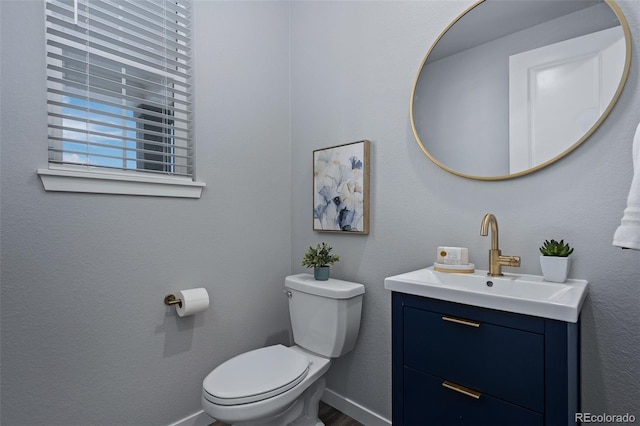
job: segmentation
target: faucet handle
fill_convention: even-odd
[[[521,262],[521,260],[520,256],[500,256],[500,264],[504,266],[519,267]]]

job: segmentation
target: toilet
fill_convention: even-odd
[[[289,310],[294,342],[293,346],[274,345],[250,351],[231,358],[214,369],[203,381],[202,398],[202,409],[215,419],[233,425],[294,426],[320,426],[324,424],[318,419],[318,405],[325,388],[325,374],[329,369],[332,358],[340,357],[353,349],[359,332],[364,286],[356,283],[333,279],[326,281],[317,281],[309,274],[289,275],[285,280],[285,293],[289,299]]]

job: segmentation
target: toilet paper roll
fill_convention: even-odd
[[[176,307],[177,314],[182,317],[194,314],[206,310],[209,306],[209,296],[207,290],[204,288],[196,288],[179,291],[176,295],[176,297],[181,300],[181,306]]]

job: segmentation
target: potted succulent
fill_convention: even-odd
[[[553,239],[549,240],[545,240],[544,244],[539,249],[541,253],[540,260],[541,267],[545,280],[555,282],[565,282],[568,275],[570,264],[570,256],[574,250],[563,240],[557,241]]]
[[[331,254],[332,247],[323,242],[317,244],[315,248],[311,246],[308,248],[302,260],[302,265],[309,268],[314,267],[314,278],[317,280],[329,280],[330,265],[339,261],[341,257]]]

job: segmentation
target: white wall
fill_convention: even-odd
[[[572,275],[592,281],[583,316],[583,409],[593,412],[639,412],[640,255],[613,247],[610,242],[622,214],[631,177],[631,138],[640,115],[637,59],[640,40],[640,7],[632,0],[620,2],[634,32],[634,60],[625,92],[606,123],[578,150],[548,169],[512,181],[486,182],[466,180],[440,170],[424,156],[413,139],[408,116],[410,88],[422,58],[440,31],[472,1],[316,2],[243,2],[200,0],[196,2],[197,176],[209,184],[199,201],[131,197],[44,193],[34,170],[47,165],[41,2],[1,0],[1,210],[2,300],[2,425],[62,424],[168,424],[200,409],[200,386],[203,375],[234,353],[288,339],[288,316],[281,290],[284,275],[306,271],[299,263],[306,246],[323,240],[333,244],[342,261],[332,268],[334,276],[366,284],[362,329],[355,351],[333,363],[327,387],[385,417],[391,417],[390,294],[382,288],[384,277],[431,264],[437,245],[467,245],[478,268],[487,268],[488,239],[479,236],[480,220],[487,211],[498,215],[503,253],[523,256],[521,272],[539,273],[537,248],[544,238],[567,237],[577,249]],[[367,237],[312,233],[311,150],[366,138],[372,141],[371,233]],[[205,285],[213,299],[210,309],[200,316],[179,319],[161,303],[167,291]]]
[[[491,211],[498,217],[502,253],[522,256],[521,272],[539,274],[538,247],[547,238],[567,238],[576,248],[572,277],[589,279],[591,288],[582,317],[582,381],[583,409],[596,413],[640,413],[640,252],[613,247],[611,241],[625,206],[632,170],[630,155],[633,132],[640,119],[638,64],[640,37],[640,5],[632,0],[619,2],[630,23],[634,39],[634,59],[626,89],[606,123],[581,147],[563,160],[534,174],[508,181],[484,182],[469,180],[446,173],[425,157],[412,136],[408,112],[412,83],[427,49],[449,22],[473,2],[469,1],[411,1],[403,2],[294,2],[292,10],[292,145],[293,182],[292,264],[295,272],[304,270],[298,265],[305,246],[323,240],[331,243],[343,260],[332,269],[333,276],[365,283],[366,289],[361,335],[354,351],[331,365],[327,387],[390,419],[391,406],[390,331],[390,294],[382,288],[384,277],[430,265],[434,261],[437,245],[467,246],[478,269],[488,269],[489,239],[479,236],[482,215]],[[369,236],[350,236],[312,233],[311,226],[310,156],[313,149],[364,139],[372,140],[371,201],[371,232]]]
[[[200,410],[201,383],[207,373],[230,356],[269,343],[289,343],[287,304],[282,292],[283,279],[290,271],[290,211],[288,5],[284,3],[196,2],[195,12],[197,178],[208,183],[201,200],[52,193],[45,193],[35,170],[47,166],[47,147],[42,1],[2,1],[1,135],[2,147],[1,227],[2,261],[2,425],[166,425]],[[209,311],[182,319],[162,303],[165,295],[177,289],[206,286],[212,299]]]

